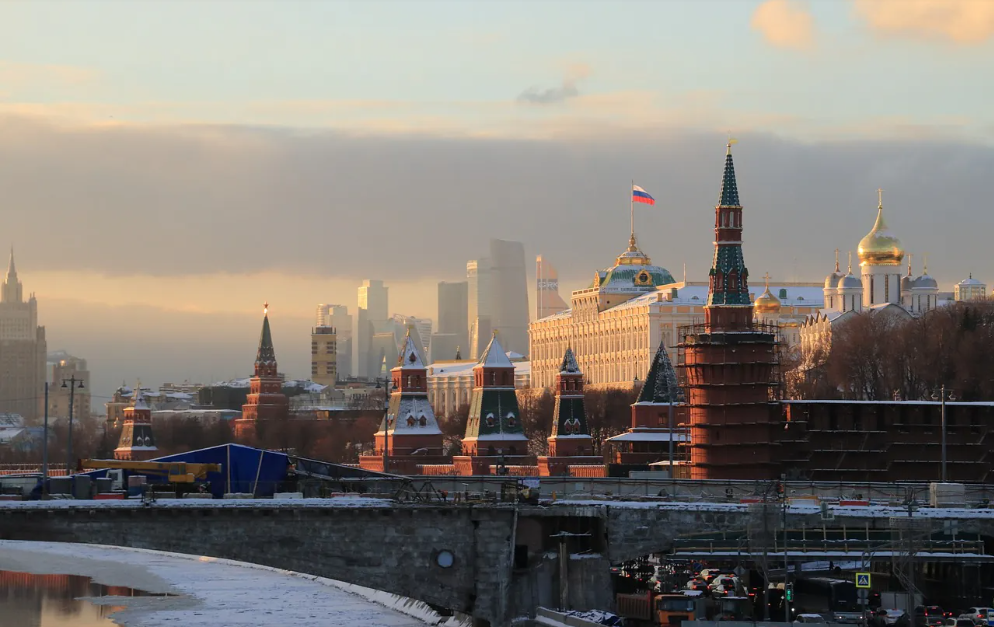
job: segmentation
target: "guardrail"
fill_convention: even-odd
[[[538,481],[541,498],[575,499],[613,497],[652,498],[684,502],[715,502],[738,503],[758,500],[764,492],[769,492],[770,481],[740,480],[694,480],[688,479],[532,477]],[[848,483],[787,481],[786,494],[791,498],[811,496],[830,501],[846,501],[879,504],[905,504],[910,490],[918,504],[928,503],[929,482],[901,483]],[[429,480],[436,489],[451,493],[462,492],[476,493],[499,491],[500,484],[517,478],[490,476],[436,476],[411,476],[412,481]],[[994,484],[965,484],[964,503],[975,506],[985,506],[994,501]],[[768,498],[775,501],[775,493]]]

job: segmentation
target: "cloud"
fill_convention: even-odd
[[[627,183],[634,178],[656,196],[658,211],[635,213],[639,244],[655,261],[678,276],[685,261],[690,281],[706,277],[713,251],[713,215],[724,159],[725,134],[663,127],[641,113],[649,97],[635,92],[622,98],[644,125],[540,139],[306,132],[294,129],[223,126],[81,126],[46,124],[36,118],[0,117],[0,185],[4,199],[3,246],[14,243],[24,291],[38,292],[40,317],[52,348],[65,348],[88,359],[101,390],[139,376],[148,381],[231,378],[249,373],[258,336],[260,304],[270,300],[280,366],[291,376],[309,375],[309,330],[317,302],[345,303],[354,311],[358,281],[381,277],[390,287],[390,311],[432,316],[437,302],[434,281],[464,278],[466,261],[484,253],[490,236],[523,242],[528,260],[541,253],[559,268],[563,295],[586,284],[593,270],[609,266],[628,243]],[[972,272],[983,281],[994,279],[994,262],[983,255],[994,226],[994,214],[975,210],[987,203],[994,148],[941,138],[803,141],[743,131],[735,151],[739,187],[747,212],[744,256],[755,277],[767,270],[779,280],[820,281],[830,271],[835,247],[849,251],[872,226],[878,186],[887,190],[888,223],[916,257],[947,240],[958,244],[930,256],[930,271],[947,287]],[[608,95],[579,96],[569,109],[618,111]]]
[[[761,33],[767,42],[774,46],[795,49],[809,49],[814,46],[815,36],[813,19],[806,5],[796,0],[765,0],[755,11],[751,20],[751,27]]]
[[[978,44],[994,37],[994,1],[990,0],[854,0],[855,13],[867,22],[870,28],[879,34],[917,38],[946,40],[962,44]]]
[[[573,64],[568,70],[560,86],[543,89],[531,87],[522,92],[518,97],[518,101],[529,104],[539,105],[560,104],[571,98],[579,97],[579,91],[576,83],[590,76],[590,67],[585,64]]]

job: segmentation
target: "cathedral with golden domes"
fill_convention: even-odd
[[[876,220],[870,232],[860,240],[857,250],[859,264],[858,275],[853,272],[851,252],[846,274],[841,273],[837,250],[835,270],[826,277],[824,285],[824,309],[810,316],[800,326],[800,343],[802,351],[808,359],[818,352],[827,350],[830,346],[832,329],[859,312],[866,311],[880,312],[906,319],[923,314],[937,307],[939,290],[936,280],[928,274],[926,263],[921,276],[912,277],[911,258],[908,254],[907,274],[902,275],[901,268],[906,253],[899,239],[888,227],[884,219],[882,196],[882,190],[878,190],[878,203]]]

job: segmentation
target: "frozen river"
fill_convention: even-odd
[[[46,575],[76,575],[89,578],[96,584],[125,587],[165,596],[99,597],[91,599],[93,604],[123,607],[109,617],[125,627],[325,627],[354,626],[375,627],[419,627],[439,623],[439,617],[421,605],[389,595],[305,575],[223,560],[122,548],[59,543],[0,541],[0,571]],[[8,592],[0,597],[0,616],[15,605]],[[44,624],[40,619],[25,624]],[[379,599],[397,609],[381,604]]]

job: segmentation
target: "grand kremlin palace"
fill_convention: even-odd
[[[571,293],[571,309],[532,322],[529,326],[532,387],[552,387],[566,348],[573,348],[580,369],[586,374],[588,384],[609,387],[630,387],[638,376],[643,378],[659,345],[664,339],[672,361],[676,364],[679,327],[703,321],[708,292],[708,282],[676,282],[666,269],[652,264],[650,258],[639,249],[633,232],[627,250],[618,257],[613,267],[597,271],[591,287]],[[812,283],[769,283],[761,295],[750,294],[755,304],[756,317],[762,321],[781,325],[782,342],[798,345],[801,325],[808,316],[822,310],[825,300],[822,282]]]

